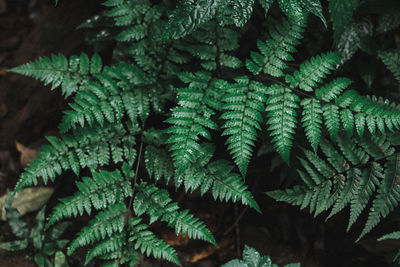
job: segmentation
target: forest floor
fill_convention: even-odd
[[[279,188],[279,168],[270,173],[268,169],[261,167],[249,171],[249,185],[263,211],[262,215],[240,205],[215,202],[194,193],[188,198],[180,191],[172,193],[176,200],[191,210],[207,224],[216,237],[219,247],[215,247],[198,241],[189,241],[185,236],[177,236],[172,232],[164,233],[165,224],[158,223],[152,225],[152,230],[167,242],[176,248],[184,266],[217,266],[233,258],[239,257],[244,244],[254,247],[263,255],[270,255],[273,262],[280,265],[292,262],[301,262],[304,267],[331,266],[396,266],[391,263],[392,255],[388,251],[394,251],[398,243],[376,243],[377,232],[358,243],[354,243],[361,228],[357,228],[349,233],[345,232],[348,215],[346,209],[328,222],[320,215],[315,219],[305,211],[300,211],[296,208],[270,200],[263,192]],[[90,50],[83,42],[83,32],[74,29],[86,18],[96,12],[97,1],[67,1],[56,8],[51,0],[33,1],[0,0],[0,196],[13,188],[22,169],[44,142],[44,136],[56,134],[58,123],[62,115],[61,111],[66,105],[58,90],[51,90],[30,79],[5,72],[10,68],[51,53],[62,53],[67,56]],[[32,251],[29,249],[25,251],[11,253],[0,249],[0,266],[33,266]],[[0,226],[0,241],[8,241],[15,240],[6,221],[1,221]],[[67,190],[56,190],[47,204],[49,208],[56,203],[56,199],[67,194]],[[143,259],[141,266],[173,266],[167,263]],[[267,156],[257,158],[254,166],[266,166],[261,162],[270,160]],[[66,233],[66,239],[72,239],[74,235],[74,228]],[[35,213],[28,213],[25,218],[32,223]],[[86,224],[88,218],[83,218],[77,223]],[[55,187],[60,188],[56,183]]]

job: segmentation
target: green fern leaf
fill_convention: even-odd
[[[278,0],[279,5],[281,9],[288,17],[289,18],[295,20],[299,20],[303,19],[305,15],[304,14],[303,10],[298,0]]]
[[[323,54],[312,58],[301,65],[298,71],[295,71],[293,75],[286,75],[285,80],[290,84],[291,88],[299,88],[307,92],[312,92],[316,85],[322,81],[330,71],[334,69],[335,65],[339,63],[339,58],[337,54],[332,52]]]
[[[193,74],[185,73],[179,76],[185,82],[190,82],[189,87],[178,90],[178,106],[173,109],[172,116],[166,120],[168,123],[173,124],[167,131],[171,135],[167,142],[171,145],[170,150],[172,154],[175,166],[178,168],[185,168],[191,164],[195,159],[201,148],[198,142],[200,136],[210,140],[211,136],[208,129],[218,129],[217,125],[210,117],[215,114],[215,110],[221,109],[218,98],[219,94],[216,87],[216,81],[212,79],[208,73],[197,73]]]
[[[259,1],[261,5],[264,9],[266,14],[267,14],[270,8],[274,2],[274,0],[259,0]]]
[[[93,260],[94,258],[98,257],[121,250],[124,245],[126,245],[126,235],[125,231],[120,232],[122,233],[117,233],[112,235],[112,236],[105,240],[100,242],[90,249],[86,256],[85,263],[86,264],[87,264]]]
[[[169,20],[166,28],[164,32],[164,38],[169,38],[178,39],[183,37],[191,33],[200,25],[212,19],[217,11],[219,7],[219,0],[200,0],[195,2],[187,0],[184,0],[179,3],[174,11],[169,17]]]
[[[208,71],[219,70],[224,67],[234,69],[242,66],[242,62],[235,56],[231,53],[239,47],[239,33],[231,28],[229,27],[231,23],[225,23],[221,26],[222,20],[217,18],[210,21],[199,26],[195,34],[191,35],[187,38],[188,40],[177,44],[177,47],[181,50],[189,53],[200,60],[201,67]]]
[[[319,142],[321,136],[322,124],[322,108],[319,100],[315,99],[306,98],[302,100],[301,105],[303,106],[302,121],[303,126],[305,129],[306,136],[312,147],[316,152]]]
[[[298,106],[299,98],[289,89],[279,85],[274,85],[269,88],[268,94],[270,95],[267,100],[267,108],[266,108],[268,120],[268,130],[270,130],[273,137],[272,141],[276,150],[288,164],[289,161],[290,151],[292,145],[292,141],[296,126],[297,120],[297,115],[295,110]]]
[[[154,177],[155,181],[159,181],[163,176],[167,184],[171,178],[174,174],[173,164],[172,160],[164,149],[158,148],[154,146],[148,145],[145,151],[145,160],[146,168],[150,177]]]
[[[290,21],[283,20],[282,24],[278,24],[270,28],[269,32],[272,37],[265,42],[258,40],[257,45],[261,53],[255,52],[251,52],[251,59],[246,59],[246,66],[249,71],[256,75],[257,75],[261,72],[276,77],[280,77],[284,76],[283,70],[287,68],[285,61],[293,61],[294,59],[290,54],[296,51],[295,46],[298,45],[303,33],[306,22],[306,19],[300,20],[288,20]]]
[[[232,16],[234,23],[237,27],[243,27],[247,22],[250,18],[253,12],[253,10],[254,0],[234,0],[232,3],[233,12],[232,10]]]
[[[353,168],[348,171],[346,176],[347,178],[345,185],[341,191],[330,213],[327,218],[328,219],[339,212],[349,204],[359,187],[360,182],[361,178],[361,171],[357,168]]]
[[[83,177],[81,182],[77,182],[76,184],[79,191],[72,196],[60,200],[61,203],[57,205],[49,218],[46,226],[47,228],[56,222],[64,218],[74,217],[81,215],[85,212],[91,215],[92,207],[98,210],[113,204],[123,201],[124,197],[129,197],[133,195],[133,191],[131,187],[129,179],[134,177],[127,177],[125,179],[118,169],[117,170],[112,172],[101,171],[99,172],[94,172],[92,178],[87,177]],[[123,168],[130,168],[125,162]]]
[[[323,114],[325,122],[326,127],[332,139],[336,139],[337,138],[340,126],[339,108],[335,105],[327,104],[323,107],[324,112]]]
[[[243,205],[247,205],[259,212],[261,212],[258,205],[244,183],[242,178],[239,175],[232,172],[233,166],[229,162],[224,160],[210,161],[214,150],[212,146],[207,146],[203,145],[202,154],[197,158],[196,163],[186,169],[182,172],[175,175],[177,188],[184,181],[185,192],[191,192],[199,188],[202,195],[211,190],[212,191],[212,195],[215,200],[239,202],[240,201]]]
[[[348,109],[342,109],[340,112],[341,119],[343,126],[343,127],[346,132],[348,136],[352,136],[354,127],[354,117],[352,111]]]
[[[179,206],[171,200],[167,191],[159,189],[153,185],[148,185],[143,183],[137,187],[139,191],[136,195],[134,201],[133,209],[136,215],[140,216],[145,213],[149,214],[151,223],[159,219],[168,223],[169,225],[174,227],[177,235],[181,232],[185,235],[187,234],[190,238],[194,238],[204,240],[216,245],[216,241],[211,233],[201,221],[192,215],[188,213],[188,210],[178,212]]]
[[[397,206],[400,201],[400,156],[394,156],[385,164],[385,168],[384,177],[381,182],[378,188],[377,195],[370,210],[366,224],[359,237],[357,241],[361,239],[364,235],[371,231],[379,222],[381,219],[386,217]]]
[[[90,61],[88,57],[85,53],[82,53],[80,57],[73,56],[68,60],[61,54],[57,55],[53,55],[51,57],[43,57],[39,59],[11,69],[9,71],[28,76],[43,82],[46,85],[51,84],[53,90],[60,85],[63,94],[66,98],[78,91],[80,87],[85,87],[86,83],[91,80],[89,75],[94,75],[100,73],[102,69],[102,64],[100,56],[95,53]]]
[[[400,53],[397,51],[382,51],[378,53],[378,55],[379,57],[389,70],[391,71],[398,82],[399,84],[400,82]]]
[[[72,110],[63,111],[65,114],[59,126],[60,131],[63,133],[76,128],[76,124],[83,128],[88,123],[90,127],[97,123],[103,126],[104,122],[115,123],[120,122],[126,113],[134,124],[137,120],[137,116],[140,115],[143,122],[149,111],[148,99],[141,100],[144,97],[139,93],[142,93],[142,89],[138,89],[133,92],[130,90],[134,87],[140,86],[145,79],[141,78],[145,74],[137,68],[128,68],[131,72],[128,77],[121,69],[127,67],[123,64],[111,68],[105,67],[103,73],[94,75],[99,82],[89,81],[86,86],[86,90],[78,92],[74,98],[74,102],[69,104]],[[131,76],[136,76],[133,80]],[[137,81],[137,84],[132,83]]]
[[[315,94],[316,96],[324,101],[330,102],[330,101],[335,99],[336,98],[341,95],[342,91],[348,87],[352,82],[350,79],[346,78],[337,78],[335,79],[329,83],[315,90]]]
[[[137,131],[136,127],[128,126],[128,131],[124,129],[123,125],[112,125],[108,124],[101,128],[85,128],[75,131],[73,135],[65,134],[60,138],[48,137],[48,141],[52,144],[43,146],[43,151],[38,153],[38,158],[33,160],[28,166],[15,187],[15,191],[19,191],[22,187],[37,185],[39,176],[47,184],[49,179],[54,182],[56,175],[60,175],[62,171],[71,170],[78,176],[81,168],[89,167],[91,169],[95,169],[99,166],[103,166],[112,162],[116,163],[124,161],[132,164],[136,156],[135,143],[135,137],[132,135]]]
[[[363,171],[359,186],[356,189],[351,200],[349,225],[348,223],[347,231],[349,231],[351,227],[356,221],[363,211],[367,205],[373,193],[376,189],[376,186],[379,185],[379,179],[383,178],[383,169],[379,163],[373,162],[370,168],[368,168]]]
[[[266,87],[260,83],[251,81],[246,77],[235,78],[236,84],[227,86],[225,95],[221,100],[226,103],[222,106],[223,113],[221,118],[226,120],[225,124],[221,127],[225,129],[221,135],[230,135],[226,142],[229,150],[242,175],[245,176],[255,142],[257,138],[257,130],[261,130],[260,124],[262,121],[262,116],[261,114],[264,109],[264,107]]]
[[[379,34],[385,33],[394,30],[398,27],[400,26],[400,11],[395,9],[394,10],[380,16],[379,21],[379,25],[376,30]]]
[[[322,6],[319,0],[300,0],[300,3],[303,8],[309,12],[320,18],[323,23],[325,27],[327,27],[327,23],[325,18],[323,14]]]
[[[175,250],[169,245],[162,240],[158,239],[151,231],[147,230],[148,226],[144,224],[139,224],[141,220],[140,218],[131,218],[128,223],[130,229],[130,233],[129,242],[134,242],[135,244],[134,246],[136,250],[140,248],[140,251],[142,254],[146,254],[146,256],[152,255],[156,258],[159,258],[167,260],[177,264],[177,265],[182,266],[179,260]]]
[[[89,225],[83,228],[78,235],[71,243],[68,248],[68,255],[71,255],[77,248],[88,245],[105,238],[110,237],[115,233],[120,233],[123,231],[125,223],[125,218],[124,214],[126,211],[126,206],[122,203],[118,203],[110,206],[106,210],[99,212],[89,223]]]
[[[400,231],[397,231],[390,233],[380,237],[380,238],[377,239],[377,241],[381,241],[391,239],[400,239]]]
[[[333,26],[334,34],[334,39],[336,43],[338,39],[341,34],[347,25],[351,22],[353,15],[353,13],[358,6],[359,2],[359,0],[351,0],[347,1],[335,0],[329,0],[329,6],[330,18],[332,22]]]

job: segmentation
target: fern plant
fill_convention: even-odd
[[[272,262],[269,256],[260,256],[260,253],[255,249],[249,246],[245,245],[243,252],[243,259],[235,259],[228,262],[222,265],[222,267],[277,267],[278,265],[272,263]],[[300,263],[292,263],[284,265],[284,267],[300,267]]]
[[[70,224],[69,222],[64,222],[45,231],[44,232],[45,216],[45,206],[39,211],[36,217],[36,224],[29,230],[28,224],[22,219],[18,210],[12,207],[12,199],[11,195],[8,195],[5,202],[6,217],[13,233],[17,237],[21,239],[19,240],[1,243],[0,248],[11,251],[25,250],[28,246],[32,246],[35,253],[34,257],[34,261],[39,267],[62,266],[68,266],[65,256],[62,250],[69,241],[67,240],[60,239],[61,236]]]
[[[40,178],[46,184],[65,171],[72,170],[76,176],[76,192],[60,200],[48,217],[46,229],[63,220],[87,214],[92,218],[68,245],[68,256],[88,245],[85,263],[100,262],[106,266],[135,265],[141,254],[181,264],[175,249],[154,234],[148,226],[157,221],[164,221],[178,233],[217,245],[217,240],[203,222],[188,210],[181,210],[164,187],[169,183],[189,194],[197,190],[203,195],[210,192],[215,200],[238,202],[262,212],[245,182],[246,176],[262,132],[270,137],[268,144],[287,164],[298,169],[299,177],[305,184],[267,194],[275,199],[308,208],[317,215],[331,208],[329,218],[350,204],[350,229],[372,197],[372,207],[361,237],[371,230],[399,204],[398,189],[398,157],[396,150],[399,144],[400,106],[381,97],[363,95],[350,87],[353,80],[336,74],[341,59],[338,54],[329,51],[309,57],[301,63],[296,58],[296,50],[306,32],[309,13],[316,15],[328,27],[321,3],[317,0],[278,0],[275,6],[273,0],[259,0],[260,7],[267,16],[274,11],[279,14],[266,32],[257,37],[257,47],[245,58],[239,54],[239,39],[243,37],[254,10],[259,7],[256,1],[191,1],[181,0],[173,10],[167,3],[135,0],[108,0],[103,3],[105,11],[80,26],[97,30],[95,43],[114,41],[112,60],[106,65],[98,54],[67,57],[62,55],[43,57],[10,70],[37,79],[55,88],[60,87],[63,95],[70,100],[70,109],[64,111],[57,137],[46,137],[49,142],[25,170],[14,191],[37,184]],[[329,7],[335,36],[340,34],[349,22],[358,1],[346,3],[330,0]],[[379,56],[398,77],[397,64],[387,51]],[[339,21],[338,16],[344,13],[347,19]],[[232,158],[223,157],[224,149]],[[81,177],[82,170],[90,176]],[[219,140],[224,140],[226,145],[219,145]]]

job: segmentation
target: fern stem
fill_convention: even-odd
[[[136,185],[138,174],[141,158],[141,156],[143,148],[143,141],[141,140],[138,156],[137,162],[135,170],[135,174],[133,184],[133,192],[129,202],[128,208],[128,212],[129,212],[131,208],[133,203],[134,193],[136,186]]]

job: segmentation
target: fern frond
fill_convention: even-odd
[[[168,23],[164,32],[164,38],[169,38],[178,39],[183,37],[193,32],[200,25],[212,19],[215,15],[220,5],[219,0],[202,0],[194,2],[189,0],[182,0],[177,6],[174,11],[170,14]]]
[[[218,98],[219,94],[216,87],[217,85],[215,80],[211,78],[209,73],[199,72],[194,74],[188,73],[181,74],[180,77],[184,82],[190,82],[189,86],[178,90],[178,106],[173,109],[171,117],[165,121],[173,125],[166,131],[171,135],[167,141],[171,145],[169,149],[172,153],[174,163],[177,168],[187,168],[195,159],[201,148],[199,144],[199,135],[209,140],[211,136],[208,129],[218,129],[217,125],[211,118],[215,111],[220,109],[220,102]]]
[[[383,218],[384,218],[397,207],[400,201],[400,156],[393,156],[385,165],[385,169],[384,176],[381,182],[378,187],[377,195],[373,202],[372,207],[369,213],[367,221],[365,226],[357,241],[361,239],[364,235],[371,231],[379,222]]]
[[[378,55],[379,57],[386,66],[393,74],[399,84],[400,84],[400,53],[397,51],[382,51],[378,53]]]
[[[380,238],[377,239],[377,241],[381,241],[391,239],[400,239],[400,231],[397,231],[390,233],[380,237]]]
[[[125,204],[121,202],[110,206],[105,210],[100,212],[90,221],[88,226],[85,227],[79,232],[77,237],[71,242],[68,248],[68,255],[71,255],[77,248],[89,245],[95,242],[107,237],[111,237],[113,234],[122,232],[124,228],[125,222],[125,215],[126,209]]]
[[[300,102],[303,107],[302,120],[302,124],[305,130],[306,136],[311,145],[315,152],[318,147],[319,141],[321,136],[322,126],[322,108],[318,99],[305,98]]]
[[[139,224],[141,220],[140,218],[133,218],[128,221],[129,229],[129,242],[133,242],[135,243],[134,247],[137,251],[139,248],[141,253],[147,255],[147,256],[152,255],[156,258],[159,258],[167,260],[177,264],[177,265],[182,266],[178,258],[176,251],[169,245],[162,240],[158,239],[151,231],[147,230],[148,226],[144,224]]]
[[[147,145],[146,148],[144,157],[147,171],[150,177],[154,177],[155,181],[159,181],[163,176],[167,184],[172,177],[173,177],[174,173],[173,163],[166,150],[151,145]]]
[[[323,112],[326,127],[332,139],[336,139],[338,135],[340,127],[339,109],[336,105],[328,104],[323,107],[324,113]]]
[[[52,137],[46,137],[51,145],[47,145],[43,146],[43,152],[38,152],[38,158],[33,160],[28,166],[15,187],[15,191],[19,191],[23,187],[37,185],[39,176],[47,184],[49,180],[54,181],[56,175],[60,175],[62,171],[71,170],[78,176],[81,168],[89,167],[92,170],[112,162],[116,163],[124,161],[131,163],[135,160],[136,154],[135,144],[136,144],[134,135],[138,129],[133,126],[128,127],[128,130],[124,129],[123,125],[116,125],[108,124],[100,128],[85,128],[75,131],[73,135],[65,134],[60,138]]]
[[[301,20],[304,16],[304,12],[298,0],[278,0],[278,3],[281,9],[290,19],[297,20]]]
[[[182,172],[175,175],[176,182],[176,186],[184,181],[185,191],[192,192],[199,188],[202,195],[211,190],[212,191],[212,195],[215,200],[239,202],[240,201],[243,205],[247,205],[259,212],[261,212],[258,205],[244,183],[242,178],[237,174],[232,172],[233,166],[229,164],[229,162],[224,160],[210,161],[212,154],[209,147],[203,148],[203,153],[196,161],[196,162]]]
[[[79,56],[71,56],[69,61],[64,55],[60,54],[49,57],[43,57],[36,60],[11,69],[9,71],[24,75],[41,81],[46,85],[51,84],[52,88],[50,89],[54,89],[60,85],[62,92],[65,98],[78,91],[81,87],[85,87],[90,80],[90,75],[100,74],[102,70],[102,61],[100,56],[95,53],[90,60],[84,52]]]
[[[247,187],[244,183],[241,177],[236,174],[231,172],[233,168],[227,161],[223,160],[219,160],[213,162],[208,165],[208,169],[210,174],[209,176],[205,177],[204,182],[201,188],[203,194],[212,183],[212,192],[214,199],[219,199],[222,201],[227,201],[231,199],[234,202],[241,201],[242,204],[247,205],[254,209],[260,213],[262,213],[257,203],[254,199]]]
[[[252,154],[254,143],[257,139],[257,130],[261,130],[260,124],[262,121],[262,113],[264,109],[266,87],[260,83],[251,81],[246,77],[239,77],[235,79],[236,84],[230,85],[227,86],[225,95],[223,96],[222,100],[224,104],[222,108],[223,112],[221,118],[227,120],[223,126],[224,130],[222,135],[228,135],[229,137],[225,143],[228,144],[228,149],[244,178],[246,174],[248,165]]]
[[[61,203],[54,207],[54,209],[48,220],[47,227],[64,218],[76,217],[83,214],[85,212],[90,215],[92,211],[92,207],[97,210],[103,209],[103,208],[123,201],[124,197],[128,197],[132,196],[133,192],[129,179],[133,177],[124,177],[118,169],[112,172],[102,171],[92,173],[92,178],[87,177],[83,177],[81,182],[76,183],[78,190],[74,195],[60,200]],[[123,168],[130,168],[125,162]]]
[[[126,231],[121,231],[123,232],[114,234],[108,238],[103,241],[100,242],[90,249],[86,256],[85,263],[86,264],[87,264],[93,260],[94,258],[105,255],[122,250],[122,246],[126,245]]]
[[[266,14],[267,14],[270,8],[274,2],[276,0],[259,0],[259,2],[264,9]]]
[[[286,82],[290,84],[291,88],[299,88],[307,92],[312,92],[315,86],[323,80],[330,71],[334,69],[335,65],[339,63],[339,57],[336,53],[330,52],[331,53],[322,54],[312,58],[301,65],[300,64],[299,70],[295,71],[292,75],[286,75],[285,78]]]
[[[219,70],[224,67],[234,69],[239,67],[243,64],[238,58],[231,53],[233,51],[239,47],[239,33],[229,27],[229,23],[221,24],[222,19],[216,18],[200,26],[196,31],[196,32],[186,38],[182,41],[177,43],[176,46],[179,50],[185,51],[194,57],[199,58],[201,67],[208,71]]]
[[[400,11],[395,9],[396,10],[391,11],[380,16],[379,21],[379,25],[376,30],[378,34],[379,33],[384,33],[389,32],[396,29],[396,28],[400,26]]]
[[[237,27],[243,27],[247,22],[250,18],[253,12],[253,10],[254,0],[249,0],[239,1],[235,0],[237,1],[232,1],[232,16],[234,23]]]
[[[295,46],[298,45],[303,33],[306,22],[303,18],[302,20],[283,20],[282,24],[278,24],[271,27],[269,31],[271,38],[264,42],[258,40],[257,45],[261,53],[255,52],[251,52],[251,59],[246,59],[246,66],[249,71],[256,75],[261,72],[276,77],[280,77],[284,76],[283,70],[287,68],[285,61],[293,61],[294,59],[290,54],[296,51]]]
[[[327,23],[325,18],[323,14],[323,11],[321,3],[319,0],[300,0],[300,5],[301,3],[302,8],[318,17],[323,23],[325,27],[327,27]]]
[[[320,146],[327,159],[323,159],[318,155],[307,150],[303,151],[307,159],[299,159],[305,171],[297,170],[306,186],[296,186],[291,189],[273,191],[266,194],[279,201],[284,201],[294,205],[298,205],[302,208],[309,207],[311,212],[315,211],[315,215],[325,210],[332,208],[327,220],[350,204],[350,217],[347,231],[351,228],[367,205],[377,189],[377,194],[372,204],[367,221],[359,239],[365,235],[395,208],[400,201],[400,189],[398,185],[400,156],[393,155],[394,149],[389,139],[385,135],[374,137],[366,136],[361,139],[357,138],[351,139],[343,135],[338,135],[337,142],[340,151],[326,140],[321,138]],[[383,169],[379,161],[384,159],[388,159]]]
[[[323,100],[324,101],[329,102],[334,99],[341,95],[342,91],[348,87],[352,82],[353,81],[347,78],[336,78],[327,84],[315,90],[315,94],[318,98]]]
[[[347,1],[335,0],[329,0],[329,6],[330,18],[333,25],[334,35],[334,40],[337,41],[339,37],[347,25],[351,22],[353,15],[353,13],[358,6],[359,2],[359,0],[351,0]]]
[[[376,189],[376,187],[379,183],[379,180],[383,178],[383,169],[379,163],[373,162],[371,166],[363,171],[361,180],[355,192],[351,201],[350,212],[350,217],[348,226],[346,231],[349,231],[351,227],[356,221],[361,214],[361,213],[365,208]]]
[[[95,77],[98,82],[91,81],[87,83],[85,90],[78,92],[74,98],[74,102],[69,104],[72,110],[63,111],[65,114],[59,126],[61,133],[64,133],[71,129],[76,129],[76,125],[83,127],[87,124],[92,127],[96,122],[102,126],[105,122],[114,123],[120,123],[126,113],[132,122],[136,123],[137,116],[141,116],[143,121],[143,113],[149,113],[148,109],[139,104],[141,89],[133,90],[131,88],[142,86],[145,81],[144,74],[140,69],[133,67],[128,69],[132,72],[128,74],[120,68],[127,68],[124,64],[110,68],[106,67],[102,74],[96,74]],[[146,105],[148,101],[145,100]]]
[[[272,140],[274,147],[286,162],[289,162],[290,151],[292,146],[292,141],[296,126],[297,120],[297,114],[295,110],[298,106],[299,98],[290,89],[280,85],[274,85],[268,88],[268,92],[269,96],[266,104],[267,108],[266,108],[268,120],[267,122],[269,126],[268,128],[271,132]]]
[[[166,190],[162,190],[153,185],[148,185],[143,183],[137,187],[139,191],[136,195],[133,203],[133,209],[136,215],[140,216],[145,213],[150,216],[150,224],[158,220],[164,221],[168,223],[168,225],[174,227],[177,234],[181,233],[185,235],[187,234],[189,237],[206,241],[216,245],[216,241],[211,233],[199,219],[190,214],[188,210],[182,211],[178,211],[179,208],[177,204],[170,199],[169,194]]]

